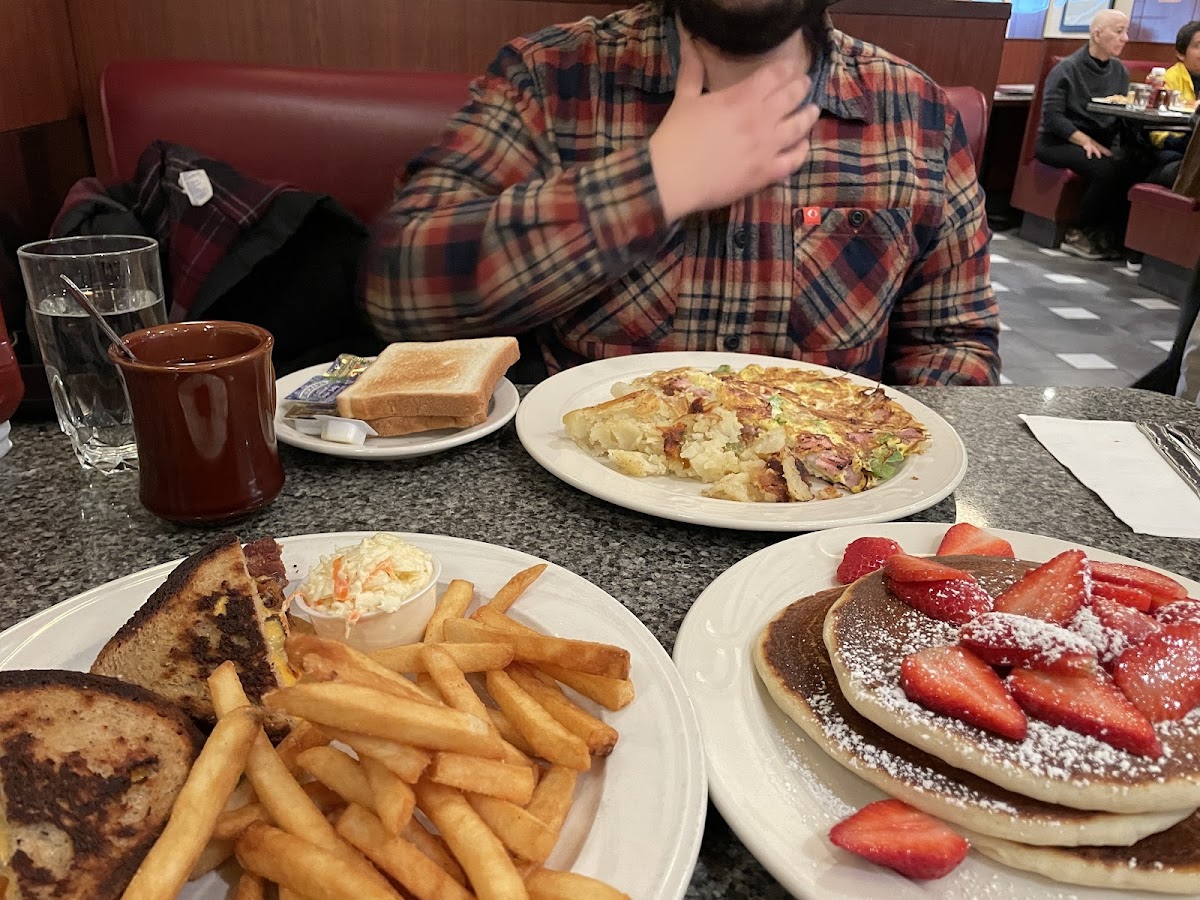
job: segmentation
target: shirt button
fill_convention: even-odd
[[[850,221],[851,225],[857,228],[862,226],[866,220],[866,215],[864,211],[857,209],[850,214]]]
[[[741,344],[740,336],[732,335],[724,338],[723,345],[726,351],[737,351]]]
[[[734,247],[740,250],[745,248],[747,241],[747,233],[745,227],[740,227],[733,232],[732,239]]]

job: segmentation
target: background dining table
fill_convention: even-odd
[[[349,530],[387,530],[437,533],[503,545],[550,560],[597,584],[634,612],[669,652],[691,603],[712,580],[737,561],[789,535],[693,526],[627,511],[565,485],[526,454],[511,423],[491,436],[433,456],[393,462],[353,461],[281,447],[288,480],[274,505],[235,526],[242,539]],[[1200,407],[1133,388],[989,387],[985,388],[909,388],[904,391],[945,417],[961,436],[968,451],[968,472],[954,494],[910,520],[951,523],[957,520],[1051,536],[1129,556],[1200,580],[1200,549],[1195,541],[1135,535],[1043,448],[1018,417],[1020,413],[1089,419],[1156,420],[1200,430]],[[106,581],[194,552],[211,536],[211,531],[173,526],[155,518],[138,504],[136,474],[105,476],[81,472],[67,440],[51,422],[14,424],[12,452],[0,462],[0,627],[8,627],[41,610]],[[711,807],[688,898],[783,898],[787,893],[756,861]]]

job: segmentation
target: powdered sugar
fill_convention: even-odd
[[[1052,782],[1086,784],[1096,781],[1138,783],[1163,780],[1172,775],[1196,773],[1195,761],[1183,757],[1200,744],[1200,713],[1194,713],[1173,728],[1158,728],[1164,744],[1172,743],[1183,752],[1152,759],[1128,753],[1089,736],[1031,718],[1027,738],[1020,742],[1010,741],[944,715],[938,714],[908,700],[900,687],[899,669],[902,657],[921,649],[955,643],[958,629],[932,619],[890,598],[872,598],[859,591],[837,613],[837,650],[833,661],[850,679],[853,693],[903,725],[906,734],[920,733],[933,745],[944,739],[970,750],[985,767],[1015,771]],[[1090,611],[1081,611],[1078,624],[1081,636],[1096,644],[1103,654],[1113,653],[1123,636],[1111,636]]]
[[[1092,655],[1095,651],[1093,644],[1081,636],[1051,623],[1026,616],[999,612],[992,612],[984,614],[962,627],[960,634],[962,640],[994,647],[1003,647],[1032,652],[1034,657],[1029,664],[1034,665],[1034,660],[1048,664],[1056,663],[1066,653]]]
[[[1108,664],[1117,658],[1129,645],[1129,638],[1122,632],[1105,626],[1099,619],[1090,607],[1082,607],[1068,625],[1068,629],[1084,638],[1095,647],[1101,664]]]

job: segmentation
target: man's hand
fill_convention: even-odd
[[[1086,158],[1095,158],[1110,157],[1113,155],[1111,150],[1081,131],[1077,131],[1072,136],[1072,141],[1082,148],[1085,152]]]
[[[819,109],[811,104],[800,108],[810,89],[809,79],[793,65],[776,64],[762,68],[743,81],[719,92],[703,94],[704,65],[689,36],[680,30],[681,59],[674,101],[650,142],[652,164],[667,222],[673,222],[695,211],[723,207],[791,175],[806,161],[810,147],[809,136],[819,116]]]

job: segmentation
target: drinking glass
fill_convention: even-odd
[[[137,468],[137,450],[129,405],[124,385],[107,352],[109,340],[59,278],[66,273],[90,298],[119,336],[167,321],[157,241],[143,236],[101,235],[47,240],[24,245],[17,252],[60,428],[68,437],[82,467],[106,473]]]

